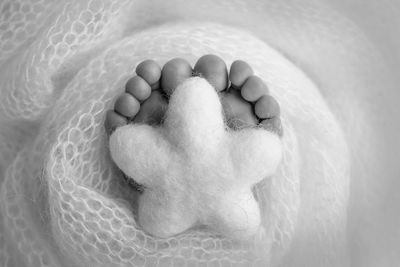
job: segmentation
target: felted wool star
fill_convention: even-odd
[[[154,236],[167,237],[178,234],[194,226],[204,225],[226,236],[242,239],[254,235],[260,228],[260,211],[251,189],[258,182],[274,173],[281,159],[282,151],[280,138],[275,134],[260,128],[247,128],[235,131],[228,129],[225,123],[221,104],[217,92],[204,78],[195,77],[187,80],[177,87],[171,96],[164,123],[157,127],[144,124],[131,124],[117,128],[110,138],[110,149],[113,160],[124,173],[146,188],[139,199],[138,213],[139,222],[143,229]]]

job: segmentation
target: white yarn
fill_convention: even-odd
[[[171,97],[164,124],[160,127],[133,124],[118,128],[110,137],[110,149],[112,158],[123,172],[147,188],[139,200],[139,223],[149,233],[159,237],[169,237],[180,233],[200,224],[204,224],[228,237],[235,238],[249,238],[259,230],[261,221],[259,208],[251,190],[254,185],[275,172],[281,159],[282,150],[279,137],[261,128],[255,129],[244,129],[238,132],[227,131],[223,118],[222,107],[217,94],[213,87],[204,78],[192,78],[179,85]]]

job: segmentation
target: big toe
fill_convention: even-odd
[[[178,85],[184,81],[192,76],[192,68],[190,64],[184,59],[180,58],[174,58],[166,63],[162,69],[161,84],[161,89],[165,92],[167,96],[170,96]]]
[[[218,91],[222,91],[226,89],[228,85],[228,74],[226,65],[224,61],[219,57],[215,55],[205,55],[200,58],[197,62],[194,67],[194,72],[204,78]]]

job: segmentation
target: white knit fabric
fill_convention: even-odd
[[[167,13],[186,9],[182,1],[168,8],[147,1],[75,0],[62,2],[46,1],[7,1],[0,2],[0,48],[0,79],[2,91],[0,102],[1,190],[0,197],[0,266],[155,266],[235,265],[275,266],[308,257],[318,250],[315,260],[333,266],[344,258],[348,171],[347,149],[339,126],[313,83],[296,67],[263,41],[239,27],[229,27],[217,23],[177,21]],[[261,239],[240,241],[206,228],[196,228],[170,238],[160,238],[146,233],[138,223],[135,191],[127,185],[109,155],[108,138],[103,127],[105,111],[111,108],[137,64],[144,59],[153,58],[161,64],[176,56],[187,58],[192,63],[206,53],[213,53],[222,57],[229,65],[236,59],[248,60],[259,76],[267,82],[272,94],[281,103],[284,134],[282,141],[282,163],[272,178],[258,182],[253,189],[253,196],[258,202],[261,226],[266,230]],[[198,3],[198,15],[212,6],[214,12],[236,8],[245,14],[249,9],[241,2],[222,1],[216,7],[205,0]],[[266,9],[261,2],[257,2],[259,13]],[[254,11],[254,21],[264,17]],[[258,30],[262,31],[262,24],[257,24]],[[326,248],[319,251],[322,243]]]

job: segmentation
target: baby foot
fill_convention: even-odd
[[[237,60],[232,63],[230,70],[229,79],[232,82],[230,88],[222,93],[221,101],[224,108],[227,125],[234,129],[258,125],[279,135],[281,137],[283,133],[280,118],[280,107],[277,101],[269,93],[268,88],[261,78],[253,74],[253,71],[249,64],[241,60]]]
[[[227,68],[224,61],[220,58],[214,55],[205,55],[198,60],[194,68],[194,75],[203,77],[219,92],[221,92],[221,100],[225,115],[226,123],[230,128],[237,129],[259,125],[266,129],[276,133],[281,137],[283,133],[280,118],[280,108],[278,102],[269,93],[268,87],[259,77],[254,75],[251,67],[245,61],[237,60],[232,63],[228,77]],[[231,84],[228,89],[230,79]]]
[[[179,84],[188,78],[192,76],[192,69],[190,65],[186,60],[179,58],[174,58],[166,63],[162,70],[158,64],[152,60],[146,60],[142,62],[137,66],[136,71],[137,76],[132,77],[126,84],[125,92],[117,98],[114,105],[114,109],[108,111],[106,115],[105,127],[109,135],[117,128],[125,125],[131,122],[136,123],[143,123],[152,125],[156,125],[161,123],[167,108],[167,102],[168,98]]]

